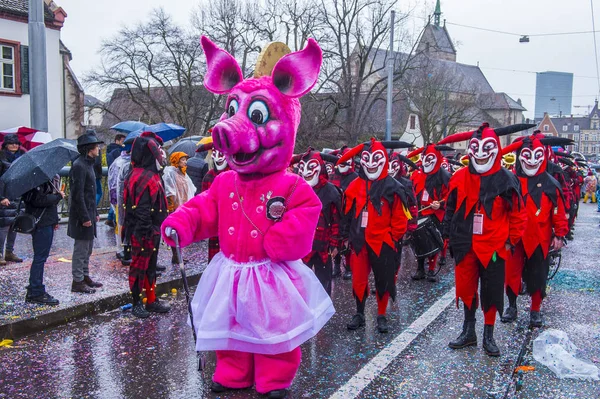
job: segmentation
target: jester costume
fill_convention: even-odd
[[[408,201],[408,207],[411,217],[408,222],[407,227],[407,235],[411,234],[416,229],[417,225],[418,212],[417,201],[412,181],[407,177],[408,173],[408,167],[410,167],[414,170],[418,169],[416,165],[411,160],[397,152],[390,152],[389,157],[389,167],[388,174],[399,182],[402,186],[405,192],[405,195]],[[399,265],[401,265],[402,253],[403,245],[399,245],[397,249]]]
[[[149,312],[165,313],[169,311],[169,307],[159,302],[155,294],[157,261],[160,244],[160,227],[167,215],[167,202],[159,171],[167,163],[160,147],[163,141],[152,133],[145,132],[133,142],[131,155],[132,171],[125,183],[123,197],[125,210],[124,227],[124,233],[131,245],[132,258],[129,275],[129,284],[133,299],[133,307],[132,312],[136,317],[145,318],[149,316]],[[145,290],[147,301],[145,309],[142,304],[142,294]]]
[[[335,186],[342,192],[342,198],[345,194],[345,192],[352,181],[353,181],[359,176],[355,171],[354,159],[351,158],[341,164],[334,167],[334,172],[330,181]],[[343,278],[345,280],[350,280],[352,276],[350,265],[350,253],[345,249],[338,253],[334,259],[334,266],[333,277],[338,277],[341,273],[341,259],[343,255],[345,258],[345,270]],[[344,145],[341,149],[335,151],[331,153],[339,157],[344,155],[351,149]],[[346,244],[347,242],[348,236],[344,237],[341,237]]]
[[[504,311],[501,321],[511,322],[517,319],[517,296],[521,290],[521,279],[525,282],[527,293],[531,296],[530,327],[541,327],[543,322],[540,311],[542,301],[546,294],[546,283],[549,271],[549,260],[548,253],[551,248],[560,249],[563,237],[568,233],[568,226],[561,186],[547,171],[548,157],[552,150],[546,146],[570,144],[568,140],[556,137],[540,138],[530,136],[516,142],[506,149],[517,151],[516,173],[519,179],[525,208],[527,213],[527,224],[522,238],[515,247],[506,264],[506,293],[509,300],[509,307]]]
[[[222,152],[215,150],[212,141],[200,147],[202,148],[196,151],[206,151],[211,150],[211,157],[213,162],[213,166],[205,175],[202,182],[201,192],[209,190],[216,177],[221,173],[229,170],[227,162]],[[212,237],[208,239],[208,261],[210,262],[220,250],[219,240],[218,237]]]
[[[411,179],[414,185],[418,205],[420,209],[419,214],[421,218],[430,218],[438,229],[441,230],[441,224],[444,217],[446,204],[445,203],[449,190],[449,183],[451,175],[442,165],[445,159],[440,151],[445,150],[452,150],[451,147],[440,145],[429,144],[423,148],[419,148],[408,154],[408,159],[421,154],[422,170],[417,170],[411,175]],[[411,277],[415,280],[420,280],[427,277],[428,281],[433,282],[437,281],[435,269],[439,252],[427,258],[428,262],[428,272],[425,276],[425,258],[419,258],[417,270],[416,274]],[[445,250],[442,257],[443,263],[445,263]],[[445,244],[443,250],[447,244]]]
[[[348,330],[355,330],[365,325],[364,313],[366,300],[369,293],[369,273],[373,270],[378,308],[377,326],[380,333],[386,333],[388,329],[386,314],[389,297],[395,300],[396,294],[395,284],[399,265],[397,250],[406,231],[410,214],[408,210],[409,202],[403,186],[388,174],[388,156],[386,148],[406,148],[412,145],[402,142],[381,142],[371,139],[371,141],[355,147],[339,159],[338,166],[356,155],[360,155],[361,169],[358,177],[346,189],[343,210],[342,236],[348,233],[351,250],[350,262],[352,271],[352,285],[358,311],[347,326]]]
[[[531,125],[515,125],[494,130],[485,122],[479,129],[473,132],[456,133],[445,138],[439,144],[443,144],[468,140],[469,166],[458,171],[452,176],[443,225],[445,238],[449,238],[449,246],[456,263],[455,271],[456,299],[464,303],[464,320],[462,332],[457,339],[449,343],[450,348],[457,349],[477,344],[477,337],[475,331],[475,314],[480,297],[485,322],[484,329],[483,348],[489,356],[499,356],[500,352],[493,336],[496,313],[503,309],[504,268],[511,249],[518,243],[525,229],[526,212],[522,204],[519,182],[514,174],[501,167],[501,147],[499,136],[527,129]],[[480,295],[476,292],[480,281]]]
[[[338,158],[332,155],[317,152],[309,148],[307,152],[301,155],[298,165],[298,172],[313,189],[321,202],[322,206],[313,241],[311,252],[303,258],[305,264],[315,271],[316,275],[326,292],[331,296],[332,284],[332,261],[333,251],[339,251],[341,244],[339,233],[339,224],[341,212],[341,195],[337,188],[328,181],[328,174],[325,160],[336,162]]]

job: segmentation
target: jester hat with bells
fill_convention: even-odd
[[[452,134],[441,140],[438,144],[447,144],[465,141],[469,141],[467,153],[469,157],[469,169],[471,173],[486,176],[496,173],[501,167],[501,154],[502,149],[499,137],[510,134],[529,129],[536,126],[535,124],[517,124],[499,128],[493,129],[489,127],[489,123],[484,122],[477,130]]]
[[[328,179],[328,174],[326,168],[326,162],[334,164],[338,161],[338,157],[334,155],[317,151],[310,147],[309,147],[305,153],[301,154],[297,154],[293,156],[290,165],[298,164],[298,174],[303,177],[306,182],[312,187],[324,184]]]
[[[426,174],[432,174],[436,173],[440,170],[444,157],[441,151],[455,151],[452,147],[445,145],[428,144],[424,147],[421,147],[414,150],[407,155],[407,158],[413,158],[419,155],[422,165],[423,172]]]
[[[403,177],[407,175],[408,171],[407,167],[411,167],[414,170],[418,169],[418,166],[414,163],[407,157],[397,152],[391,151],[388,156],[389,160],[388,174],[392,177],[396,178]]]
[[[387,149],[412,148],[412,144],[400,141],[378,141],[372,137],[370,141],[360,144],[347,152],[337,161],[337,166],[359,155],[361,166],[359,177],[372,183],[368,189],[368,195],[361,195],[357,196],[357,203],[353,204],[348,201],[346,204],[345,214],[349,212],[351,207],[355,206],[355,215],[352,216],[357,218],[359,213],[367,204],[367,197],[369,197],[373,206],[380,215],[381,213],[381,199],[385,198],[389,204],[393,202],[394,194],[398,195],[406,208],[409,202],[402,185],[395,179],[388,175],[389,167],[389,163]],[[410,213],[405,208],[405,213],[410,218]]]
[[[552,177],[547,171],[548,161],[548,147],[556,145],[569,145],[573,143],[573,140],[557,137],[541,137],[534,134],[535,135],[517,138],[513,143],[503,149],[504,153],[516,152],[517,159],[516,166],[516,173],[518,177],[527,179],[527,188],[521,187],[525,198],[527,193],[533,200],[535,205],[539,208],[541,204],[542,193],[545,193],[555,206],[557,205],[557,195],[562,195],[562,189],[559,182]]]
[[[355,171],[354,159],[352,158],[341,164],[337,165],[336,168],[341,175],[346,175]],[[347,153],[351,150],[346,144],[344,146],[337,150],[332,151],[331,154],[336,156],[339,158]],[[334,165],[336,164],[334,161]]]

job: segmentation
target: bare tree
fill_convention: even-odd
[[[478,109],[477,105],[478,97],[476,88],[470,86],[468,81],[457,71],[422,54],[413,63],[415,67],[402,77],[402,93],[405,101],[410,107],[412,112],[418,116],[420,130],[424,143],[435,142],[439,141],[445,133],[450,135],[460,126],[471,123],[478,114]]]
[[[325,21],[325,31],[329,40],[328,45],[324,50],[327,55],[323,67],[322,90],[336,92],[336,96],[331,96],[325,101],[334,101],[336,112],[331,113],[335,119],[329,122],[328,128],[332,128],[343,134],[345,142],[355,144],[359,139],[383,131],[374,126],[383,126],[384,120],[373,120],[373,109],[386,102],[385,93],[387,86],[386,68],[388,61],[388,44],[390,29],[389,19],[390,13],[397,5],[397,0],[336,0],[332,2],[321,0],[320,11]],[[398,82],[411,65],[410,61],[414,55],[416,43],[412,43],[405,54],[394,52],[394,81]],[[402,26],[408,15],[399,14],[398,25]]]
[[[203,65],[199,62],[201,58],[201,50],[197,36],[192,35],[176,25],[161,8],[153,11],[148,20],[133,27],[122,28],[115,37],[104,42],[101,47],[102,62],[101,66],[89,73],[85,80],[87,84],[97,87],[104,91],[111,91],[121,97],[126,97],[129,102],[135,105],[135,112],[140,120],[150,123],[165,121],[177,123],[187,128],[190,133],[201,133],[206,131],[219,105],[218,98],[208,93],[201,85],[203,78]],[[117,121],[124,117],[133,118],[129,111],[125,116],[114,102],[106,102],[105,112]]]

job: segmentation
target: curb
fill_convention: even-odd
[[[131,296],[127,291],[123,293],[103,298],[96,301],[85,303],[72,307],[61,309],[56,311],[6,324],[0,326],[0,338],[15,340],[45,330],[50,329],[89,316],[111,311],[131,302]],[[157,284],[156,289],[157,296],[168,293],[174,288],[178,289],[183,288],[183,281],[181,277],[177,279],[171,280]],[[197,285],[203,272],[186,276],[190,286]]]

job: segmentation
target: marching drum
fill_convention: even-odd
[[[443,247],[443,241],[442,236],[435,223],[431,219],[430,217],[422,217],[417,222],[418,226],[412,234],[412,242],[415,255],[418,259],[432,256],[441,251]]]

